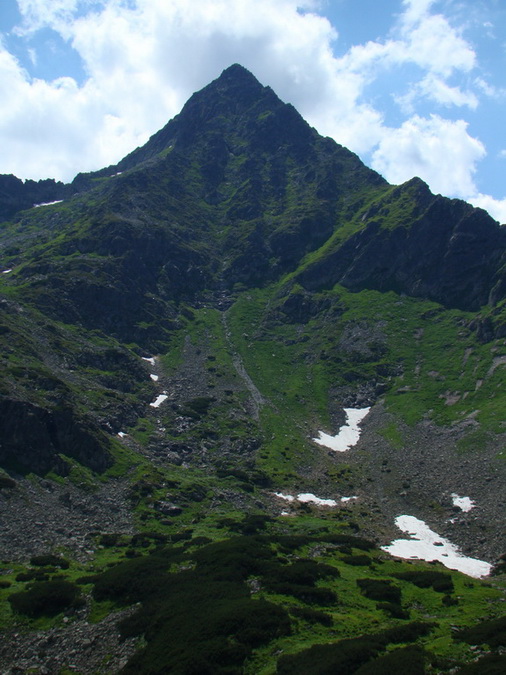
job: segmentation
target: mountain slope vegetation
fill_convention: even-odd
[[[0,621],[5,632],[0,664],[36,672],[124,673],[381,673],[503,672],[504,506],[506,467],[504,368],[506,361],[506,231],[481,209],[433,194],[419,178],[393,187],[345,148],[322,136],[242,66],[234,65],[190,99],[176,118],[115,166],[79,176],[68,186],[48,181],[20,186],[13,177],[0,177],[0,321],[1,359],[0,504],[1,534]],[[379,547],[400,536],[394,519],[401,514],[415,515],[470,556],[496,565],[493,577],[474,579],[437,563],[394,560]],[[314,442],[320,431],[334,436],[346,422],[346,409],[368,409],[357,445],[341,453]],[[475,503],[468,512],[456,505],[458,495]]]

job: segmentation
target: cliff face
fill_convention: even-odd
[[[494,305],[504,297],[504,271],[506,239],[506,230],[499,227],[487,213],[463,202],[430,195],[427,188],[422,188],[422,194],[414,194],[417,205],[416,214],[408,214],[392,227],[388,223],[390,212],[401,205],[405,193],[420,187],[415,179],[401,187],[382,204],[381,200],[362,217],[363,228],[344,241],[338,249],[312,265],[299,276],[301,283],[312,290],[340,283],[354,291],[370,288],[384,292],[390,291],[433,300],[449,307],[454,307],[469,311],[477,311],[484,305]]]
[[[32,208],[35,204],[47,203],[66,198],[72,194],[70,186],[64,184],[50,179],[38,181],[28,180],[24,182],[12,175],[0,175],[0,222],[7,220],[13,216],[18,211]]]

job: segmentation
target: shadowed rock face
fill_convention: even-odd
[[[102,472],[112,464],[112,459],[107,450],[107,439],[86,420],[77,418],[75,413],[69,408],[49,411],[25,402],[5,399],[0,401],[0,413],[2,420],[2,444],[0,448],[0,465],[24,473],[32,472],[42,474],[52,470],[64,475],[68,472],[68,465],[60,455],[64,455],[73,459],[95,471]]]
[[[0,175],[0,222],[9,219],[18,211],[25,209],[30,209],[33,205],[50,202],[63,199],[69,196],[73,193],[71,186],[58,182],[53,179],[49,179],[37,181],[29,180],[24,182],[12,175]]]
[[[376,220],[371,219],[363,230],[351,236],[338,250],[304,272],[298,277],[305,287],[312,290],[340,283],[352,290],[371,289],[396,292],[437,301],[446,306],[473,311],[490,302],[494,304],[504,296],[504,275],[501,271],[506,249],[506,230],[502,229],[483,211],[456,200],[451,200],[438,196],[433,199],[417,220],[393,229],[382,228]]]

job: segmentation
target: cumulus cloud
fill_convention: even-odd
[[[434,13],[435,0],[402,0],[402,11],[387,38],[355,46],[338,59],[333,49],[340,36],[327,19],[318,13],[319,3],[314,0],[52,0],[17,0],[23,20],[17,34],[34,36],[42,26],[53,28],[80,57],[86,77],[81,84],[68,77],[49,82],[33,79],[0,42],[0,136],[2,140],[1,172],[34,178],[52,176],[69,181],[77,171],[96,169],[115,162],[148,138],[176,114],[190,95],[220,74],[230,63],[239,62],[251,70],[262,83],[270,85],[283,100],[291,102],[313,126],[354,151],[372,159],[373,166],[394,183],[419,175],[435,190],[453,196],[478,196],[472,178],[478,162],[486,154],[483,145],[469,134],[465,121],[423,116],[417,110],[421,100],[439,106],[437,112],[454,107],[476,109],[480,95],[491,94],[483,77],[469,78],[471,85],[457,79],[476,69],[476,55],[472,47],[442,14]],[[367,94],[380,77],[384,83],[408,66],[412,75],[402,84],[404,91],[392,87],[389,95],[399,103],[403,121],[389,127],[382,112]]]
[[[415,115],[396,129],[391,129],[385,133],[373,155],[373,168],[388,177],[391,182],[401,183],[416,175],[429,183],[434,191],[464,198],[475,192],[473,177],[477,162],[485,156],[486,152],[482,143],[468,134],[467,123],[462,120],[453,122],[435,115],[425,118]]]
[[[473,206],[482,208],[488,211],[490,215],[500,223],[506,226],[506,199],[499,200],[487,195],[478,192],[477,194],[469,196],[465,199],[473,205]]]

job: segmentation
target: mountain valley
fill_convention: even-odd
[[[432,193],[418,177],[393,187],[346,149],[311,129],[294,108],[235,64],[190,99],[176,118],[117,165],[77,177],[70,185],[0,176],[0,331],[2,366],[0,382],[0,622],[4,637],[0,652],[1,673],[187,673],[358,673],[504,673],[506,614],[506,445],[504,376],[506,361],[506,230],[481,209]],[[440,537],[425,560],[392,558],[384,547],[406,535],[395,524],[401,514],[421,519]],[[315,442],[321,432],[334,438],[347,423],[347,410],[365,411],[354,446],[342,451]],[[445,565],[444,539],[491,568],[490,576],[468,575]]]

